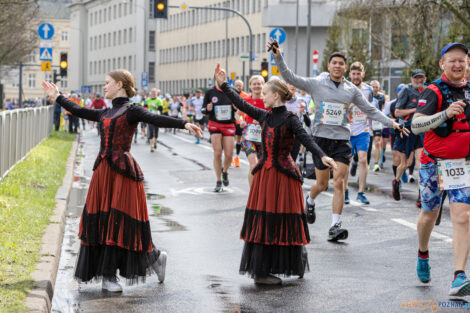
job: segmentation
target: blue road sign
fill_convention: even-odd
[[[52,48],[48,48],[44,47],[43,48],[39,48],[39,59],[42,61],[52,61]]]
[[[141,87],[148,87],[148,73],[146,72],[142,72],[141,79]]]
[[[52,38],[54,34],[54,29],[52,25],[48,23],[42,23],[38,28],[38,33],[41,39],[48,40]]]
[[[81,88],[81,93],[84,94],[91,94],[91,85],[82,85]]]
[[[274,55],[272,53],[270,54],[271,58],[271,65],[276,65],[276,63],[274,59]],[[284,57],[284,52],[281,52],[282,57]]]
[[[278,41],[279,44],[283,44],[285,41],[287,36],[285,31],[281,28],[275,28],[270,32],[269,37]]]

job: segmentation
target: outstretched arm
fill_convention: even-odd
[[[183,120],[179,118],[175,118],[163,115],[159,115],[151,113],[139,105],[132,105],[129,109],[127,116],[127,121],[131,124],[142,122],[149,123],[157,127],[168,128],[176,128],[185,129],[189,130],[194,133],[200,137],[202,137],[202,130],[195,125]]]
[[[104,110],[100,110],[90,109],[85,107],[81,107],[72,101],[71,101],[64,96],[59,94],[58,88],[55,84],[47,82],[42,82],[42,88],[47,94],[51,100],[55,101],[65,109],[71,113],[75,116],[85,119],[98,122]]]
[[[232,101],[233,105],[241,111],[245,113],[249,116],[258,121],[263,121],[266,117],[267,111],[253,106],[247,102],[237,93],[229,86],[226,80],[226,74],[224,70],[220,68],[220,64],[218,62],[215,72],[215,78],[218,84],[221,89],[228,97]]]

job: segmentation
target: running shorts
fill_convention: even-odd
[[[438,177],[435,163],[432,162],[427,164],[421,164],[419,172],[419,181],[421,197],[422,210],[429,212],[437,210],[440,206],[442,200],[442,196],[444,191],[439,189]],[[449,203],[464,203],[470,205],[470,187],[451,190],[446,191],[449,198]]]
[[[349,140],[337,140],[313,136],[315,141],[326,154],[328,156],[332,158],[336,161],[349,165],[350,161],[351,153],[351,144]],[[328,167],[324,165],[320,158],[314,156],[315,167],[320,170],[324,170],[328,168]],[[367,133],[368,137],[370,135]]]
[[[234,123],[226,124],[218,123],[213,121],[209,121],[208,127],[210,134],[222,134],[222,136],[234,136],[235,134],[236,129],[235,128]]]

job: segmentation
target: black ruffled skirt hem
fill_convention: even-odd
[[[274,245],[267,245],[245,242],[240,265],[240,274],[247,274],[253,278],[258,277],[265,277],[270,274],[282,275],[286,277],[291,276],[296,276],[303,277],[304,273],[309,270],[308,258],[305,246],[301,245],[284,246]]]
[[[117,275],[117,270],[119,270],[119,276],[126,278],[126,285],[131,285],[145,282],[146,277],[156,272],[157,261],[161,251],[155,249],[150,252],[140,252],[132,251],[116,246],[103,245],[87,246],[82,244],[80,249],[75,272],[75,278],[80,282],[100,281],[103,277],[111,277]]]

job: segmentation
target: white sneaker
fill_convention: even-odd
[[[167,253],[165,251],[161,251],[159,257],[157,261],[157,265],[156,270],[158,279],[161,284],[164,281],[165,277],[165,273],[167,257]]]
[[[282,283],[282,281],[281,279],[277,277],[272,275],[269,275],[265,277],[256,278],[255,277],[254,282],[258,284],[273,285],[278,285]]]
[[[102,284],[102,289],[111,292],[122,292],[122,288],[120,284],[116,281],[118,281],[117,277],[113,276],[115,277],[109,278],[103,277]]]
[[[408,180],[410,183],[414,183],[416,180],[413,175],[408,175]]]

